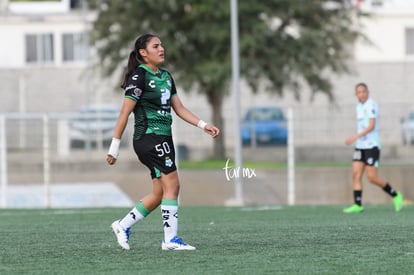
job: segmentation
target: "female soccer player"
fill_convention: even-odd
[[[128,242],[131,227],[141,220],[160,205],[164,232],[164,239],[161,246],[163,250],[195,250],[194,246],[189,245],[177,236],[178,222],[178,209],[179,179],[175,162],[175,153],[171,127],[172,122],[171,107],[179,117],[190,124],[197,126],[213,137],[219,135],[219,129],[201,120],[184,106],[178,97],[175,84],[171,74],[167,71],[158,67],[164,62],[165,52],[159,37],[152,34],[144,34],[135,41],[134,49],[129,56],[127,71],[121,86],[125,90],[125,95],[106,160],[111,165],[115,164],[118,158],[120,141],[127,124],[130,113],[134,112],[135,126],[133,138],[133,147],[140,161],[149,168],[153,185],[153,191],[138,202],[126,216],[119,220],[114,221],[111,226],[117,238],[118,244],[125,250],[131,249]]]
[[[358,100],[356,109],[358,133],[349,137],[344,141],[348,146],[356,142],[352,165],[352,169],[354,204],[342,210],[345,213],[358,213],[363,211],[362,200],[362,175],[366,171],[368,180],[381,188],[388,194],[393,197],[395,211],[400,211],[403,205],[403,197],[401,193],[394,190],[388,182],[378,176],[378,170],[380,155],[380,140],[378,130],[378,107],[375,101],[369,97],[369,91],[366,83],[358,83],[355,87],[355,94]]]

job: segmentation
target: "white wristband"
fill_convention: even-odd
[[[118,158],[119,152],[120,143],[120,139],[114,138],[112,138],[112,141],[109,149],[108,154],[109,155],[113,156],[114,158]]]
[[[207,124],[206,122],[200,119],[197,125],[198,128],[203,129],[204,129]]]

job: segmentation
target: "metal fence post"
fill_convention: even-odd
[[[294,116],[292,108],[291,107],[287,109],[288,127],[288,144],[287,148],[288,152],[287,151],[288,161],[288,205],[294,205],[295,203],[295,155],[294,132],[294,125],[293,120]]]
[[[66,157],[70,155],[70,139],[69,137],[70,133],[69,124],[69,120],[67,119],[59,119],[57,125],[57,152],[59,156]]]
[[[49,117],[47,113],[44,113],[43,116],[43,168],[44,186],[44,190],[45,206],[46,208],[50,207],[50,149],[49,128]]]
[[[1,177],[1,204],[2,208],[6,208],[7,206],[7,189],[8,185],[7,164],[7,151],[6,130],[6,120],[5,115],[0,115],[0,147]]]

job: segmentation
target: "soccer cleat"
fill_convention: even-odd
[[[344,214],[345,213],[359,213],[364,211],[364,210],[363,206],[357,205],[358,204],[354,204],[351,206],[343,209]]]
[[[115,221],[114,221],[111,226],[113,231],[115,234],[116,235],[118,244],[124,249],[126,250],[130,250],[130,247],[128,243],[129,238],[130,234],[130,230],[129,228],[125,230],[120,226],[119,220]]]
[[[162,250],[196,250],[196,248],[186,243],[180,238],[176,236],[175,237],[171,239],[168,243],[164,241],[162,243]]]
[[[396,213],[397,212],[398,212],[402,209],[403,205],[403,195],[399,192],[397,192],[397,194],[394,198],[393,196],[393,201]]]

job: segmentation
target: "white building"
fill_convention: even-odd
[[[84,11],[79,7],[72,9],[71,5],[74,1],[65,0],[36,3],[23,3],[2,0],[0,4],[0,34],[2,41],[0,48],[0,90],[2,97],[0,104],[1,112],[75,111],[81,105],[92,103],[112,103],[119,104],[122,93],[116,94],[117,80],[102,78],[88,70],[89,51],[85,51],[87,43],[85,32],[89,23],[93,20],[95,15]],[[368,45],[361,40],[356,43],[354,52],[355,60],[350,61],[354,70],[354,75],[338,77],[334,76],[334,93],[337,103],[342,106],[355,104],[353,89],[355,83],[363,81],[369,85],[373,95],[382,107],[382,113],[389,114],[383,125],[387,128],[395,127],[400,117],[406,114],[410,108],[414,108],[414,82],[411,78],[414,74],[414,0],[355,0],[355,4],[363,11],[372,12],[372,17],[362,20],[363,31],[374,45]],[[285,107],[298,107],[299,116],[307,118],[317,114],[326,117],[326,122],[317,117],[321,130],[330,132],[332,125],[344,126],[343,122],[335,120],[335,116],[328,107],[330,104],[324,95],[317,95],[313,103],[305,96],[302,102],[296,102],[289,93],[283,99],[265,94],[252,95],[242,84],[242,111],[253,105],[273,104]],[[227,128],[235,121],[232,112],[225,113],[233,108],[233,100],[229,97],[224,107]],[[183,101],[189,106],[199,106],[200,96],[181,93]],[[211,111],[207,108],[203,110],[196,110],[199,115],[208,120]],[[398,134],[388,137],[391,142],[399,140]],[[307,127],[301,127],[305,137],[309,138]],[[228,129],[227,139],[232,142],[231,134],[233,129]],[[188,143],[195,139],[192,135],[187,135]],[[186,126],[178,124],[179,129]],[[319,139],[321,143],[327,140]],[[319,112],[314,111],[317,106]],[[323,112],[321,108],[329,110]],[[351,124],[345,127],[355,126]]]
[[[0,47],[0,79],[1,83],[0,92],[6,100],[0,101],[0,109],[4,112],[73,111],[86,104],[99,102],[105,93],[110,91],[110,85],[103,83],[93,70],[88,69],[92,64],[89,57],[91,54],[88,44],[87,28],[96,16],[79,6],[72,10],[71,5],[77,1],[62,0],[58,1],[24,2],[2,1],[0,6],[0,34],[3,38]]]
[[[372,0],[360,2],[362,11],[372,12],[375,16],[363,22],[365,32],[374,45],[370,46],[361,42],[357,44],[355,55],[356,60],[360,62],[414,62],[414,0]]]

